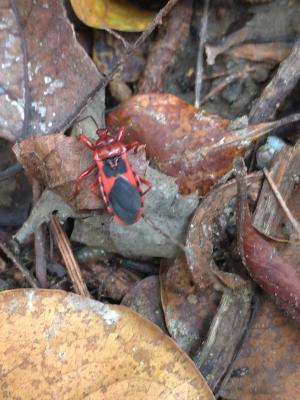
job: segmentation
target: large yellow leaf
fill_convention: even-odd
[[[106,400],[127,399],[210,400],[214,398],[206,383],[189,358],[181,352],[175,343],[155,326],[124,306],[107,305],[66,292],[50,290],[27,290],[8,291],[0,293],[0,399],[40,399],[97,399]]]
[[[94,28],[109,28],[123,31],[136,32],[143,31],[156,14],[146,10],[143,10],[135,6],[126,0],[71,0],[72,6],[78,18],[87,25]]]

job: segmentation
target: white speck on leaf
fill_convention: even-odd
[[[44,79],[45,84],[50,84],[52,82],[52,78],[49,76],[45,76]]]
[[[44,92],[43,94],[46,96],[50,94],[52,95],[56,90],[56,89],[60,89],[60,88],[64,87],[64,82],[62,80],[58,79],[50,83],[48,87]],[[44,80],[46,78],[45,76]]]
[[[26,291],[27,302],[27,306],[28,310],[31,310],[33,307],[33,302],[34,294],[35,294],[33,290],[28,290],[30,291]]]
[[[106,325],[113,325],[118,322],[121,316],[118,312],[113,309],[108,305],[97,301],[86,298],[82,298],[82,297],[71,294],[69,294],[64,301],[72,305],[76,308],[85,311],[89,310],[94,312],[100,316],[104,321]]]

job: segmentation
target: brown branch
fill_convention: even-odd
[[[278,109],[278,107],[294,88],[300,78],[300,39],[298,39],[294,45],[292,50],[288,57],[281,63],[276,74],[263,91],[259,99],[252,108],[250,114],[250,119],[251,123],[256,123],[272,119],[275,115]]]
[[[0,247],[3,252],[13,263],[16,267],[18,269],[33,288],[38,288],[39,286],[36,280],[28,270],[23,266],[21,262],[16,255],[14,255],[12,251],[11,251],[6,243],[4,236],[0,233]]]
[[[247,65],[238,71],[236,71],[227,77],[215,87],[205,96],[202,99],[199,104],[200,105],[201,105],[206,102],[212,97],[219,93],[220,92],[232,82],[235,80],[239,79],[243,79],[247,77],[250,73],[255,71],[255,68]]]
[[[34,239],[35,261],[35,273],[40,285],[44,288],[48,287],[47,270],[46,251],[45,247],[46,245],[45,224],[41,224],[34,232]],[[40,197],[42,192],[40,183],[36,179],[32,179],[33,205],[37,202]]]
[[[82,277],[80,269],[78,264],[73,254],[69,240],[60,224],[58,219],[56,216],[52,216],[50,224],[52,232],[58,247],[64,260],[65,264],[73,284],[75,292],[80,295],[87,297],[91,297],[89,293],[85,283]]]
[[[292,214],[282,196],[277,187],[270,174],[267,170],[268,169],[264,168],[263,171],[274,194],[277,200],[293,227],[295,231],[299,237],[300,239],[300,227],[297,221]]]
[[[209,4],[209,0],[204,0],[203,13],[203,15],[201,23],[201,27],[199,35],[199,45],[197,59],[196,71],[195,92],[195,107],[199,108],[200,104],[201,93],[203,78],[203,57],[204,45],[206,41],[207,35],[208,12]]]

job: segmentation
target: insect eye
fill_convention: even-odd
[[[108,130],[104,128],[99,128],[101,129],[97,129],[96,134],[98,135],[99,139],[103,140],[107,137],[108,133]]]

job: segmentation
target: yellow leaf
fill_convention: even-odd
[[[94,28],[109,28],[122,31],[135,32],[139,32],[144,30],[154,17],[155,13],[145,10],[143,10],[135,6],[126,0],[71,0],[72,7],[78,18],[87,25]]]
[[[129,309],[123,306],[109,305],[61,291],[20,289],[0,293],[0,352],[1,356],[0,373],[0,398],[26,400],[62,399],[141,400],[213,400],[214,398],[206,383],[190,359],[179,349],[175,343],[158,328]]]

